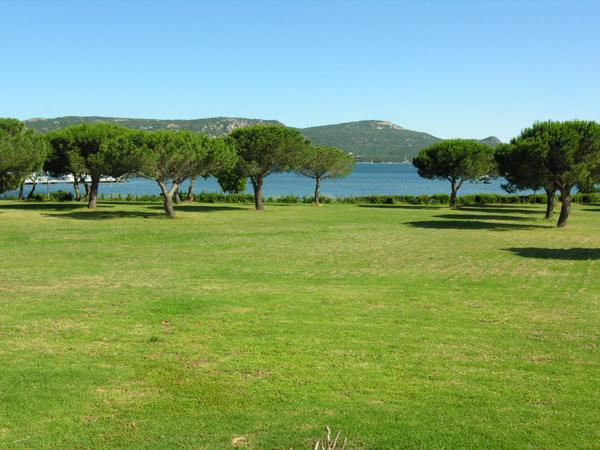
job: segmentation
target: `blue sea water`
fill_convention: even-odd
[[[358,163],[353,173],[346,178],[335,180],[324,180],[321,189],[322,195],[338,198],[342,197],[376,195],[414,195],[444,193],[449,193],[449,182],[442,180],[429,180],[419,177],[416,168],[410,164],[398,163]],[[265,178],[264,190],[265,196],[283,196],[290,195],[305,196],[312,195],[314,191],[314,180],[294,173],[276,173]],[[138,195],[159,194],[160,190],[155,182],[142,178],[135,178],[123,183],[101,183],[99,194],[107,196],[111,194],[134,194]],[[463,194],[486,193],[504,193],[501,187],[504,179],[495,179],[489,184],[478,182],[465,182],[459,193]],[[194,192],[222,192],[214,178],[198,178]],[[36,192],[42,194],[59,190],[73,191],[72,186],[68,184],[37,185]],[[2,194],[2,197],[15,197],[16,190]],[[247,193],[253,192],[248,182]],[[30,186],[26,186],[25,195],[30,190]],[[186,182],[181,190],[188,188]]]

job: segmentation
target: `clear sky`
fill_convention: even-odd
[[[80,0],[0,0],[0,116],[25,118],[70,115],[101,115],[148,118],[194,118],[229,116],[277,119],[288,125],[301,127],[366,119],[380,119],[445,138],[498,136],[505,141],[536,120],[579,118],[600,121],[600,1],[458,1],[304,1]]]

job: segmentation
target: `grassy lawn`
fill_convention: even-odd
[[[342,432],[356,447],[374,449],[407,448],[600,448],[600,206],[575,207],[567,229],[559,230],[541,218],[543,209],[531,206],[450,209],[433,207],[273,206],[258,214],[245,205],[192,205],[180,207],[177,220],[163,219],[160,205],[102,203],[96,212],[66,203],[21,203],[0,201],[0,448],[193,448],[309,449],[327,425]]]

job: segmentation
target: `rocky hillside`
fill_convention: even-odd
[[[355,154],[359,160],[368,161],[400,161],[413,158],[422,148],[443,140],[427,133],[410,130],[386,121],[369,120],[306,128],[301,130],[303,134],[315,144],[337,146]],[[481,142],[495,147],[501,141],[493,136],[481,140]]]
[[[423,148],[442,140],[427,133],[410,130],[386,121],[374,120],[360,121],[298,129],[299,131],[315,144],[335,146],[352,153],[361,161],[402,161],[412,158]],[[48,119],[31,119],[26,121],[27,126],[42,132],[46,132],[76,124],[106,122],[119,124],[128,128],[144,130],[173,129],[185,129],[214,136],[226,135],[236,128],[259,124],[283,124],[275,120],[221,117],[189,120],[168,120],[83,116],[67,116]],[[501,142],[495,137],[491,136],[480,141],[486,144],[495,146]]]
[[[280,122],[273,120],[250,119],[244,118],[227,118],[223,117],[202,119],[182,120],[135,119],[127,118],[104,117],[88,116],[68,116],[48,119],[32,119],[25,121],[27,126],[42,132],[45,132],[66,127],[71,125],[85,123],[97,123],[102,122],[115,123],[131,129],[148,130],[173,129],[185,129],[207,134],[211,136],[219,136],[227,134],[236,128],[259,124],[280,124]]]

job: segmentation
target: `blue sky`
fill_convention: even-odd
[[[0,40],[3,44],[0,69],[0,116],[25,118],[70,115],[102,115],[149,118],[197,118],[219,116],[269,118],[300,127],[365,119],[380,119],[445,138],[498,136],[505,141],[536,120],[577,118],[600,120],[600,2],[596,1],[254,1],[172,1],[0,0]]]

